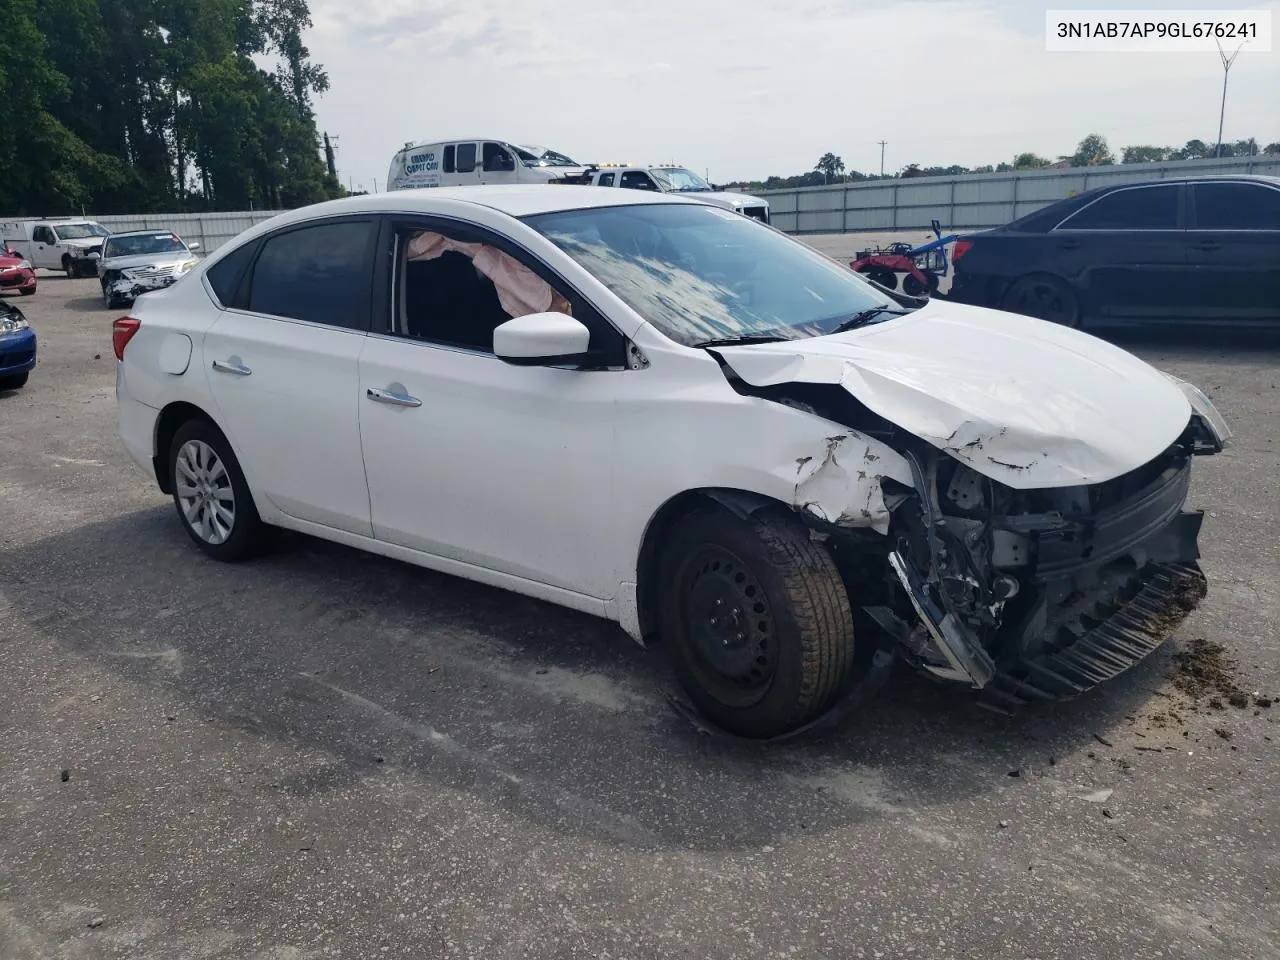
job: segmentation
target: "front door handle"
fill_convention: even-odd
[[[240,376],[247,376],[251,374],[251,369],[236,361],[215,360],[211,362],[213,369],[223,372],[229,373]]]
[[[376,388],[367,388],[367,398],[379,402],[408,407],[421,407],[422,400],[407,394]]]

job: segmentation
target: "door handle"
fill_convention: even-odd
[[[212,360],[212,369],[241,376],[246,376],[250,375],[252,371],[248,367],[236,362],[219,360]]]
[[[408,407],[419,407],[423,404],[421,400],[410,395],[377,388],[367,388],[367,398],[378,402]]]

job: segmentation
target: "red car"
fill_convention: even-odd
[[[33,295],[37,288],[37,280],[32,264],[13,249],[6,246],[0,249],[0,292],[17,289],[24,296]]]

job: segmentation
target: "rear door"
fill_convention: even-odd
[[[291,518],[365,536],[372,536],[368,492],[363,466],[358,418],[359,356],[369,330],[373,248],[378,224],[373,217],[324,220],[289,228],[268,237],[230,303],[205,335],[203,350],[207,377],[221,424],[256,492]]]
[[[448,143],[444,148],[442,184],[450,186],[457,185],[472,185],[481,183],[480,168],[481,164],[480,145],[473,141]]]
[[[1086,311],[1101,319],[1140,319],[1167,320],[1187,317],[1188,259],[1184,211],[1184,188],[1180,183],[1126,186],[1105,194],[1073,213],[1049,233],[1046,260],[1054,264],[1060,273],[1081,289],[1087,301]]]
[[[1249,321],[1280,321],[1280,185],[1243,181],[1215,180],[1193,183],[1189,243],[1191,267],[1191,301],[1205,319]]]

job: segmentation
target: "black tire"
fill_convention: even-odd
[[[916,297],[926,296],[929,292],[929,287],[911,274],[908,274],[903,277],[902,286],[903,293],[909,296]]]
[[[238,562],[255,556],[266,543],[267,529],[260,519],[244,476],[229,442],[215,426],[206,420],[194,419],[186,422],[176,431],[168,452],[169,481],[175,506],[181,523],[195,544],[210,556],[222,562]],[[225,525],[229,530],[221,540],[215,542],[205,533],[198,531],[189,516],[183,495],[185,490],[193,489],[189,477],[180,478],[179,457],[188,443],[202,444],[214,454],[225,472],[227,485],[215,479],[210,485],[210,494],[231,492],[233,522]],[[197,511],[197,516],[201,516],[208,511]]]
[[[682,520],[668,537],[658,567],[659,630],[677,678],[702,713],[724,729],[746,737],[761,738],[782,734],[812,720],[830,706],[849,676],[854,662],[853,621],[848,595],[831,557],[798,519],[782,511],[759,513],[747,521],[720,509],[703,509]]]
[[[28,382],[29,376],[29,372],[16,375],[4,377],[0,377],[0,391],[7,390],[14,390],[22,388]]]
[[[1081,312],[1079,298],[1069,284],[1059,278],[1048,275],[1030,275],[1015,281],[1002,299],[1001,309],[1074,328],[1081,327]]]
[[[77,269],[72,258],[68,255],[64,255],[62,259],[62,265],[68,279],[74,279],[77,275]]]
[[[880,268],[875,268],[862,271],[869,280],[891,290],[896,289],[898,285],[897,276],[893,271]]]
[[[21,289],[20,292],[20,296],[31,296],[35,294],[37,288]]]
[[[121,305],[120,298],[109,293],[107,287],[104,283],[102,287],[103,293],[104,307],[108,310],[112,310],[116,309]]]

